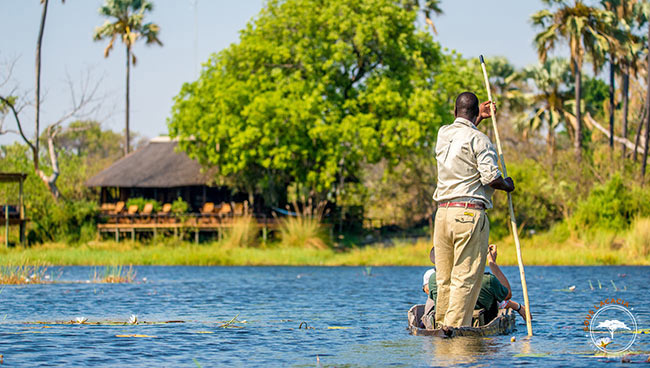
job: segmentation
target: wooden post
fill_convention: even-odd
[[[195,230],[195,244],[198,244],[199,242],[199,230],[198,226]]]
[[[119,242],[119,227],[116,227],[115,230],[115,239],[118,244]]]
[[[533,336],[530,311],[531,306],[530,306],[523,262],[518,234],[518,228],[514,212],[511,193],[507,193],[508,202],[511,226],[516,248],[517,259],[520,273],[520,277],[524,296],[525,310],[527,328],[528,336]],[[501,164],[504,177],[508,176],[505,162],[503,155],[497,124],[495,113],[494,104],[490,104],[493,127],[499,158]],[[481,54],[480,60],[489,101],[492,101],[491,88],[490,90],[489,80],[483,56]]]
[[[8,238],[9,236],[9,219],[8,208],[8,204],[5,204],[5,247],[8,248],[9,246]]]
[[[131,231],[131,238],[132,242],[135,242],[135,228],[132,228]]]
[[[21,176],[19,183],[19,240],[21,245],[24,245],[25,241],[25,218],[24,213],[23,190],[23,179]]]

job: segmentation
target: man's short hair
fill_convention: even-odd
[[[479,112],[479,102],[477,97],[474,93],[470,92],[464,92],[459,94],[455,102],[457,116],[468,118],[474,118],[478,116]]]

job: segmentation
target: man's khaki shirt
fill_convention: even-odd
[[[438,203],[452,200],[473,202],[480,201],[488,208],[492,208],[491,197],[495,190],[488,185],[502,175],[498,167],[497,152],[487,136],[478,130],[474,124],[465,118],[456,118],[453,124],[444,126],[439,131],[435,150],[438,169],[438,180],[433,199]]]

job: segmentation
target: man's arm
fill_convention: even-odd
[[[499,177],[490,183],[488,185],[494,189],[501,190],[508,192],[512,192],[515,189],[513,180],[509,177],[505,178],[505,179],[501,176],[499,176]]]
[[[490,244],[488,250],[488,265],[491,271],[501,284],[507,288],[508,293],[504,300],[508,300],[512,298],[511,288],[507,279],[498,266],[496,262],[497,254],[497,248],[495,244]]]

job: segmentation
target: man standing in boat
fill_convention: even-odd
[[[473,310],[478,298],[488,250],[489,232],[489,221],[485,213],[486,209],[492,208],[491,198],[495,189],[510,192],[514,190],[514,184],[511,178],[503,178],[497,164],[497,152],[488,137],[476,128],[482,120],[491,116],[490,109],[490,101],[480,104],[476,95],[470,92],[463,92],[456,98],[454,114],[456,119],[453,123],[439,129],[436,147],[436,154],[438,173],[437,187],[433,198],[438,204],[435,220],[434,237],[436,265],[436,282],[438,291],[436,303],[435,321],[437,326],[461,327],[471,325]]]

